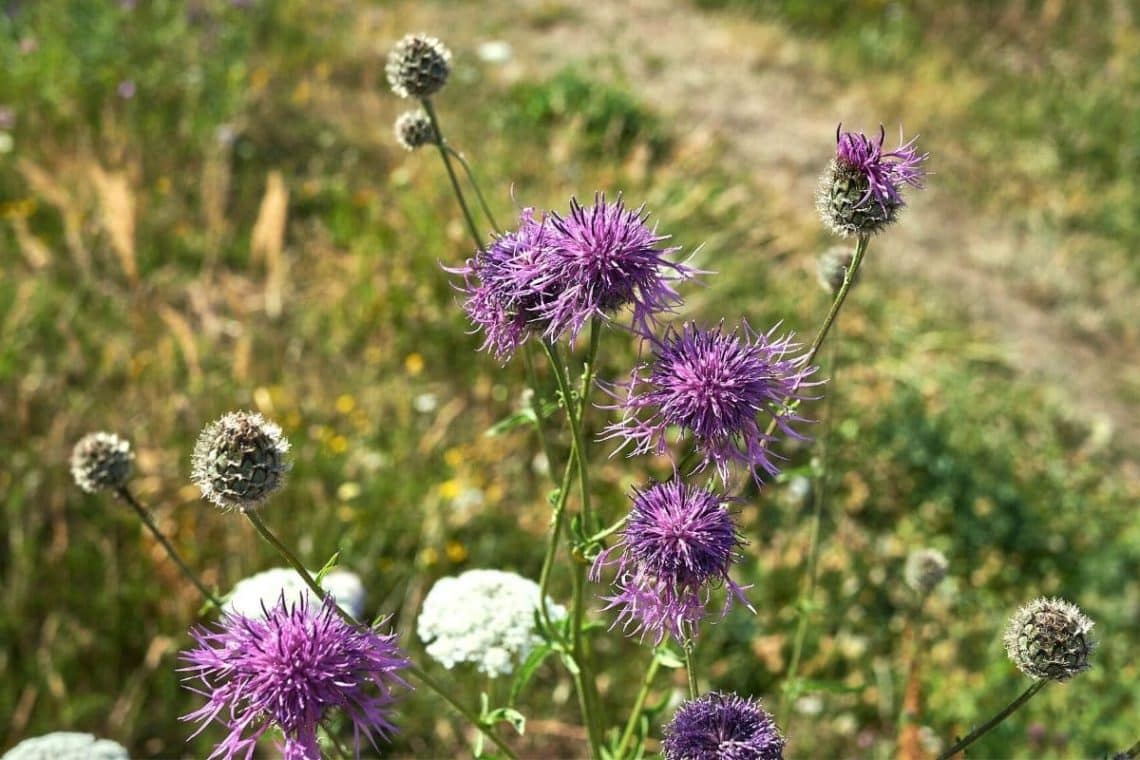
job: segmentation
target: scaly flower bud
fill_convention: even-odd
[[[1096,643],[1090,633],[1094,623],[1074,605],[1061,599],[1048,599],[1041,597],[1025,605],[1012,616],[1004,637],[1005,646],[1010,659],[1024,674],[1039,680],[1065,681],[1090,668],[1088,657],[1095,649]]]
[[[125,485],[131,473],[134,456],[128,441],[114,434],[105,432],[96,432],[84,436],[74,447],[70,461],[71,473],[77,485],[86,492],[93,493],[103,489],[117,489]]]
[[[272,493],[282,487],[290,465],[285,458],[290,446],[279,426],[264,419],[260,414],[248,412],[233,412],[225,415],[205,428],[200,435],[192,456],[192,479],[201,490],[204,498],[222,509],[253,509],[261,506]]]
[[[410,34],[401,39],[393,48],[389,54],[386,65],[387,78],[394,92],[401,97],[427,97],[441,89],[449,77],[451,52],[437,39],[429,36]]]

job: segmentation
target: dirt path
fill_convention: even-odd
[[[710,129],[726,146],[733,167],[748,167],[759,184],[783,189],[781,216],[807,223],[822,158],[833,150],[835,123],[844,118],[852,128],[868,130],[906,115],[878,110],[866,93],[842,89],[802,40],[791,38],[775,25],[701,11],[680,0],[616,0],[582,6],[567,2],[562,13],[549,12],[550,4],[514,0],[450,14],[456,25],[490,30],[513,47],[515,64],[531,74],[556,70],[575,61],[617,59],[628,81],[636,83],[639,96],[685,131],[697,127]],[[924,192],[910,194],[913,202],[902,221],[874,244],[875,268],[932,293],[931,303],[959,303],[990,334],[1011,365],[1041,380],[1063,401],[1077,388],[1072,410],[1092,427],[1126,445],[1140,443],[1140,414],[1121,397],[1122,379],[1135,373],[1135,350],[1106,351],[1080,336],[1069,313],[1044,308],[1026,297],[1030,278],[1039,283],[1065,283],[1050,240],[1028,236],[1014,218],[984,218],[939,188],[936,176]],[[911,114],[906,123],[928,133],[922,145],[933,153],[932,165],[940,174],[954,169],[937,163],[937,130]],[[524,19],[524,23],[499,23],[503,18]]]

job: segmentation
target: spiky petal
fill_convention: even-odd
[[[544,301],[540,310],[545,323],[545,337],[555,339],[565,333],[573,342],[592,317],[608,318],[626,306],[632,307],[632,328],[635,333],[648,337],[653,331],[657,315],[672,310],[682,302],[672,282],[693,277],[697,271],[684,264],[671,261],[666,257],[680,249],[661,245],[668,239],[647,224],[648,213],[643,205],[635,209],[626,208],[621,197],[608,204],[603,194],[596,194],[593,205],[585,206],[571,198],[569,214],[564,218],[556,213],[551,215],[548,245],[544,252],[538,277],[552,285],[552,297]]]
[[[338,615],[331,599],[312,607],[306,598],[288,603],[283,596],[275,609],[266,610],[263,620],[226,613],[217,629],[197,628],[190,633],[198,646],[182,653],[185,688],[207,698],[206,704],[182,718],[202,723],[195,735],[213,721],[221,722],[230,731],[209,758],[251,757],[259,739],[273,727],[284,733],[283,757],[299,760],[320,757],[316,728],[331,710],[340,710],[353,726],[356,752],[360,750],[362,737],[375,747],[376,739],[389,737],[395,730],[388,713],[396,698],[394,690],[409,687],[397,673],[411,663],[397,645],[395,634],[387,635],[348,624]]]
[[[674,425],[692,437],[701,457],[698,470],[712,464],[723,482],[727,483],[733,463],[746,466],[758,484],[761,470],[773,476],[779,472],[772,447],[777,435],[766,435],[757,417],[775,419],[777,433],[801,440],[805,437],[792,428],[792,423],[805,420],[789,407],[788,401],[808,398],[804,392],[817,383],[806,380],[818,368],[805,366],[790,335],[777,337],[778,324],[766,333],[755,333],[747,323],[729,333],[722,324],[707,330],[687,322],[679,332],[671,326],[656,343],[654,358],[634,369],[629,382],[609,388],[616,401],[612,408],[622,409],[624,418],[606,428],[602,438],[620,439],[632,454],[664,454],[667,450],[667,431]]]
[[[786,741],[779,731],[772,716],[756,701],[730,693],[710,692],[698,698],[684,702],[664,729],[663,752],[665,760],[781,760]]]
[[[696,636],[699,624],[705,615],[711,591],[722,586],[729,588],[721,615],[727,614],[734,597],[751,610],[742,590],[728,575],[731,564],[739,559],[738,549],[742,543],[732,516],[718,494],[674,479],[634,492],[632,510],[619,540],[596,558],[591,570],[591,579],[597,583],[605,566],[616,564],[615,595],[603,597],[609,603],[605,609],[619,609],[616,623],[639,636],[651,635],[659,644],[667,634],[683,644]]]
[[[884,151],[885,130],[881,129],[877,142],[862,133],[837,131],[836,155],[821,178],[817,198],[817,207],[825,224],[840,236],[876,234],[896,219],[897,213],[904,205],[902,190],[904,184],[921,189],[925,172],[923,165],[929,154],[919,153],[915,146],[916,138],[901,144],[892,151]]]

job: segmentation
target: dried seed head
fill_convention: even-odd
[[[820,255],[817,261],[817,272],[818,282],[824,290],[833,295],[837,293],[842,286],[846,271],[851,265],[853,258],[853,252],[848,246],[831,246]],[[858,272],[856,272],[852,281],[852,288],[858,279]]]
[[[1019,609],[1010,620],[1004,638],[1004,643],[1009,657],[1024,674],[1039,680],[1066,681],[1089,668],[1089,656],[1095,649],[1096,643],[1090,633],[1094,623],[1074,605],[1061,599],[1038,598]]]
[[[429,36],[411,34],[398,41],[389,54],[386,66],[386,74],[392,90],[401,97],[427,97],[441,89],[449,77],[451,52],[437,39]]]
[[[128,441],[112,433],[96,432],[84,436],[74,447],[70,461],[71,473],[77,485],[86,492],[93,493],[103,489],[118,489],[126,483],[131,473],[134,456]]]
[[[923,595],[929,594],[947,575],[948,561],[943,553],[935,549],[926,548],[913,551],[908,556],[905,567],[904,576],[908,585]]]
[[[279,426],[264,419],[260,414],[248,412],[231,412],[204,428],[199,437],[192,456],[192,479],[201,490],[204,498],[222,509],[254,509],[261,506],[272,493],[282,487],[290,465],[285,458],[290,446]]]
[[[428,116],[421,111],[409,111],[402,114],[397,118],[394,127],[397,142],[408,151],[412,151],[424,145],[434,144],[437,140],[434,129]]]

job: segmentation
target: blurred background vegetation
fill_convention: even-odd
[[[605,40],[609,27],[577,3],[548,0],[486,4],[272,0],[9,0],[0,6],[0,485],[6,541],[0,551],[0,748],[53,729],[87,730],[120,741],[140,756],[205,756],[219,735],[214,728],[188,744],[180,716],[197,702],[177,685],[176,658],[201,602],[123,505],[78,492],[66,471],[70,447],[83,433],[104,428],[130,437],[139,455],[134,488],[193,566],[221,589],[278,562],[241,521],[207,506],[187,481],[190,446],[203,425],[231,408],[255,408],[281,423],[295,448],[295,475],[264,516],[315,568],[337,549],[418,654],[413,615],[434,578],[481,566],[537,576],[549,513],[533,440],[522,431],[488,439],[483,432],[518,406],[523,372],[478,353],[441,264],[456,264],[471,252],[437,157],[400,151],[389,127],[404,106],[385,89],[382,56],[408,30],[440,35],[456,54],[453,80],[436,101],[449,138],[472,158],[501,221],[525,204],[564,210],[569,196],[622,191],[714,275],[687,291],[686,317],[784,324],[810,336],[827,305],[814,277],[815,256],[831,243],[813,220],[812,199],[736,159],[744,129],[707,111],[693,124],[675,104],[646,95],[675,87],[661,53],[621,44],[598,57],[552,42],[569,32]],[[1136,289],[1140,281],[1140,9],[1126,0],[767,2],[638,0],[622,28],[635,36],[684,18],[687,33],[740,43],[741,77],[782,75],[829,114],[807,142],[774,145],[808,184],[829,158],[828,136],[857,102],[865,130],[881,121],[924,133],[936,176],[898,228],[872,243],[869,266],[840,319],[828,422],[812,429],[831,442],[819,588],[794,711],[786,727],[792,757],[893,757],[906,678],[903,641],[914,603],[900,576],[908,550],[934,545],[950,557],[951,575],[922,617],[920,734],[927,750],[997,710],[1025,686],[999,645],[1007,615],[1038,594],[1070,598],[1095,619],[1102,644],[1091,673],[1046,691],[978,746],[978,756],[1101,757],[1137,740],[1140,562]],[[807,448],[789,450],[788,478],[746,498],[740,516],[751,547],[738,579],[751,584],[756,617],[736,611],[703,638],[699,657],[711,684],[779,702],[808,540]],[[549,667],[528,691],[529,733],[515,743],[524,755],[572,754],[578,745],[570,683]],[[949,236],[950,226],[1001,230],[1021,255],[992,262],[979,275],[1021,299],[980,313],[960,287],[938,280],[970,255]],[[402,705],[393,755],[446,756],[462,752],[464,730],[425,692]],[[621,515],[630,485],[667,470],[664,462],[611,459],[599,445],[595,479],[605,514]],[[610,637],[599,643],[604,699],[620,715],[648,654]],[[602,376],[626,373],[636,347],[610,336]],[[894,236],[921,264],[902,275],[888,268]],[[442,675],[472,705],[484,684],[459,671]],[[660,679],[654,698],[680,695],[684,674]],[[679,62],[700,80],[701,61]]]

